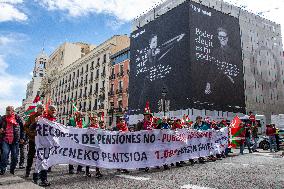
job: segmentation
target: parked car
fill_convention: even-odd
[[[269,138],[266,136],[260,136],[258,142],[258,146],[260,149],[267,150],[270,148]]]

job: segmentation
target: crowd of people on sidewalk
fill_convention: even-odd
[[[0,136],[1,150],[0,175],[4,175],[6,173],[8,162],[10,161],[10,173],[14,175],[18,162],[18,156],[20,156],[19,169],[26,169],[25,178],[30,177],[34,158],[36,154],[36,143],[35,145],[36,128],[39,117],[42,117],[51,121],[56,121],[56,106],[50,105],[46,111],[42,104],[38,105],[35,113],[31,114],[25,122],[14,112],[14,108],[11,106],[6,107],[6,114],[0,118]],[[145,108],[144,115],[144,119],[135,125],[129,126],[123,117],[119,118],[115,127],[110,129],[114,131],[127,132],[133,132],[142,130],[165,129],[177,130],[178,129],[188,128],[202,131],[211,129],[218,130],[224,127],[229,127],[228,121],[224,120],[219,122],[211,121],[207,119],[203,119],[201,116],[197,116],[195,122],[189,120],[185,114],[182,119],[170,119],[165,116],[160,119],[152,115],[149,108]],[[240,144],[240,154],[243,154],[245,145],[247,146],[250,153],[257,152],[258,124],[252,125],[246,123],[241,125],[245,130],[245,138],[242,138]],[[86,123],[81,112],[77,111],[69,121],[68,126],[72,127],[81,128],[106,129],[104,121],[100,120],[98,116],[94,115],[89,115],[89,123]],[[206,157],[202,157],[197,160],[189,159],[190,164],[193,165],[197,162],[204,163],[207,161],[214,161],[226,158],[231,151],[230,146],[221,154],[213,155]],[[43,170],[38,173],[34,172],[32,176],[33,182],[38,184],[41,186],[49,186],[50,184],[47,178],[48,172],[52,170],[49,167],[49,170]],[[268,125],[266,133],[270,140],[272,145],[271,150],[276,149],[275,127]],[[186,163],[182,161],[169,165],[163,165],[163,169],[167,170],[172,166],[182,167]],[[91,177],[90,167],[86,165],[84,173],[87,177]],[[94,170],[96,170],[95,177],[99,178],[103,176],[99,167]],[[75,174],[75,165],[69,165],[69,174]],[[80,173],[83,172],[83,167],[77,164],[76,173]],[[130,172],[125,169],[118,170],[118,172],[127,173]],[[27,158],[25,156],[25,146],[28,146]],[[149,168],[145,167],[140,169],[148,172]],[[26,168],[24,166],[24,160],[27,159]],[[250,143],[254,140],[253,147]],[[160,169],[160,167],[155,167],[156,169]],[[11,158],[9,159],[11,153]]]

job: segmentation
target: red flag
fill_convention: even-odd
[[[40,96],[38,95],[36,95],[35,100],[34,98],[33,103],[38,103],[40,100]]]
[[[242,122],[238,116],[237,116],[231,121],[230,125],[230,129],[231,128],[239,127]]]
[[[150,106],[149,105],[149,101],[147,101],[145,106],[144,113],[145,114],[151,114]]]
[[[230,126],[230,134],[231,138],[230,136],[231,141],[230,146],[234,148],[235,148],[241,144],[242,143],[245,136],[245,128],[239,125],[242,123],[242,122],[238,116],[237,116],[231,121]]]
[[[45,111],[47,111],[49,106],[51,105],[51,99],[49,98],[45,106]]]

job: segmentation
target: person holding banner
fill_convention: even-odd
[[[105,130],[105,126],[103,121],[100,121],[98,124],[98,117],[96,115],[94,116],[89,115],[90,123],[88,124],[88,128],[95,129],[101,129]],[[95,177],[97,178],[101,178],[103,176],[100,171],[99,167],[96,167],[96,173]],[[86,166],[86,174],[87,176],[91,176],[91,175],[89,171],[89,166]]]
[[[181,122],[181,119],[176,119],[173,124],[172,126],[172,130],[184,129],[183,128],[183,126]],[[183,164],[187,164],[183,161],[179,161],[181,162],[176,162],[176,166],[179,167],[183,167]]]
[[[200,131],[204,130],[208,130],[209,129],[208,125],[204,122],[203,123],[202,118],[201,116],[197,116],[196,118],[196,122],[193,127],[193,129],[198,130],[202,130]],[[200,163],[205,163],[205,161],[204,157],[200,157],[198,158],[199,162]]]
[[[78,111],[76,112],[75,113],[75,117],[71,117],[69,121],[69,124],[68,125],[73,127],[80,128],[87,128],[87,124],[86,126],[85,122],[82,117],[82,113]],[[74,166],[70,164],[69,165],[69,174],[74,174]],[[78,165],[77,168],[77,174],[80,174],[78,173],[83,172],[82,168],[84,168],[80,165]],[[89,171],[89,166],[87,166],[85,172],[86,176],[91,177],[91,175]]]
[[[136,131],[147,130],[151,130],[153,129],[153,125],[152,120],[153,117],[150,110],[149,103],[148,101],[146,104],[146,106],[144,110],[144,117],[143,121],[138,123],[137,126],[137,127]],[[149,167],[144,168],[145,172],[148,172],[149,171]]]
[[[43,115],[43,119],[44,118],[52,122],[55,122],[56,120],[56,111],[57,111],[55,106],[53,105],[49,105],[48,109],[46,114]],[[39,177],[41,181],[41,183],[39,183],[39,186],[45,187],[50,186],[50,184],[47,179],[48,175],[47,174],[48,170],[41,170],[39,174]],[[38,119],[36,117],[36,123]]]
[[[27,136],[29,141],[28,144],[29,144],[28,147],[27,162],[25,178],[29,177],[35,154],[36,153],[35,144],[36,128],[37,118],[43,115],[44,110],[44,106],[41,104],[40,103],[37,107],[37,112],[34,114],[30,115],[28,119],[25,123],[24,126],[24,130]],[[33,176],[33,180],[37,182],[37,176],[34,172]]]
[[[98,117],[97,116],[93,116],[89,115],[90,122],[88,126],[88,128],[90,128],[99,129],[100,127],[99,123],[98,122]]]
[[[168,123],[167,121],[167,117],[165,116],[162,117],[162,121],[157,127],[157,129],[162,129],[160,130],[167,129],[171,129],[171,127]],[[166,170],[170,169],[168,165],[166,164],[164,165],[163,166],[165,170]],[[158,166],[157,168],[159,168]]]
[[[113,129],[120,132],[129,132],[129,130],[124,118],[125,117],[120,117],[118,120],[118,121],[115,128]],[[119,169],[116,171],[123,173],[129,173],[129,171],[125,169]]]

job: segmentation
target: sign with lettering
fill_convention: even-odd
[[[69,164],[99,167],[113,169],[130,169],[159,166],[185,160],[207,156],[223,152],[228,145],[228,130],[225,128],[218,131],[212,130],[204,131],[200,131],[183,129],[175,131],[171,130],[159,130],[132,132],[117,132],[91,128],[83,129],[69,127],[53,122],[41,118],[38,123],[37,127],[36,146],[36,171],[45,170],[49,167],[58,164]]]

